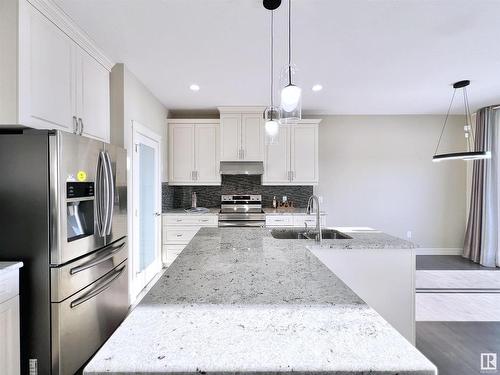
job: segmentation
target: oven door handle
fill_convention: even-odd
[[[82,304],[101,293],[110,287],[113,281],[117,279],[123,272],[127,265],[123,265],[123,266],[115,271],[110,275],[97,282],[96,286],[82,296],[70,302],[70,308],[74,308]]]
[[[109,248],[109,251],[101,255],[78,266],[71,268],[69,272],[72,276],[73,275],[80,272],[99,264],[111,258],[125,246],[125,242],[124,242],[120,244],[120,245]]]

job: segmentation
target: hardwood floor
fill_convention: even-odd
[[[416,347],[430,360],[438,367],[439,375],[471,375],[485,373],[480,370],[481,353],[497,353],[500,357],[500,322],[416,322]]]
[[[500,270],[500,268],[496,267],[485,267],[475,263],[458,255],[418,255],[416,258],[416,264],[417,270]]]

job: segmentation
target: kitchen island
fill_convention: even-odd
[[[315,241],[303,240],[279,240],[272,237],[268,228],[202,228],[160,279],[85,368],[84,374],[213,373],[275,373],[285,372],[347,374],[410,374],[429,375],[437,373],[435,366],[430,362],[375,311],[370,307],[307,249]],[[374,233],[351,234],[352,240],[324,240],[324,246],[387,248],[411,248],[412,244],[384,234]]]

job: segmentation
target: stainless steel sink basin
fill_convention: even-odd
[[[272,229],[271,232],[272,237],[276,239],[309,239],[313,240],[316,239],[316,234],[310,230],[306,231],[306,229]],[[324,229],[322,232],[322,239],[350,239],[353,238],[349,236],[336,230],[328,229]]]

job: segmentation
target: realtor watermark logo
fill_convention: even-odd
[[[497,353],[481,353],[481,371],[488,372],[496,372],[497,370]]]

